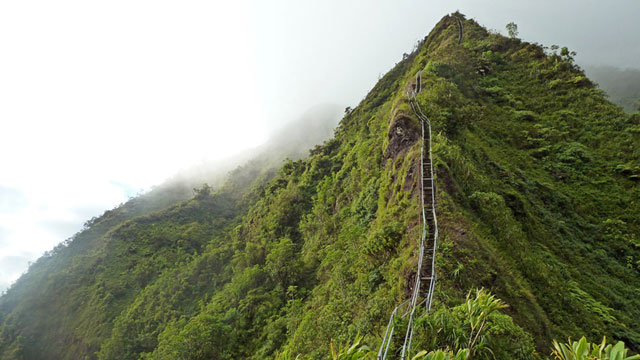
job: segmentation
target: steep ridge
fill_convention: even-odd
[[[420,193],[422,233],[418,250],[418,264],[410,299],[403,302],[393,310],[377,355],[378,360],[386,360],[395,330],[395,319],[399,310],[408,305],[408,310],[403,316],[409,316],[406,333],[402,347],[398,349],[396,354],[403,360],[410,357],[412,340],[414,332],[413,319],[417,306],[424,304],[427,315],[431,309],[433,294],[435,288],[436,278],[435,265],[438,235],[435,196],[435,181],[433,169],[432,134],[431,122],[424,114],[416,100],[416,96],[422,89],[422,70],[416,74],[415,81],[411,83],[406,93],[407,99],[415,116],[420,122],[422,145],[420,155]],[[458,44],[462,44],[463,36],[463,25],[461,19],[456,16],[459,32]],[[425,299],[418,305],[420,297]],[[427,288],[422,289],[428,283]]]
[[[9,359],[84,358],[113,359],[205,359],[326,358],[332,339],[337,348],[361,334],[364,342],[378,348],[392,309],[413,293],[420,252],[416,239],[421,237],[420,173],[421,129],[411,105],[416,103],[432,125],[433,174],[437,185],[431,194],[438,206],[439,251],[434,264],[438,279],[429,316],[416,313],[412,349],[429,349],[446,343],[441,330],[457,325],[456,309],[470,289],[486,287],[510,305],[485,334],[496,359],[531,359],[546,355],[551,339],[585,335],[594,341],[606,334],[640,351],[639,273],[640,189],[634,173],[639,157],[640,118],[610,104],[568,57],[545,52],[540,46],[493,34],[457,13],[443,18],[417,48],[384,76],[358,106],[344,116],[332,139],[311,150],[307,159],[288,162],[274,174],[249,173],[240,187],[234,178],[216,192],[204,188],[194,198],[168,209],[127,222],[103,237],[100,250],[72,260],[75,266],[49,274],[63,290],[47,287],[25,294],[32,273],[0,300],[0,357]],[[398,317],[392,344],[403,344],[407,321]],[[409,101],[404,91],[420,72],[421,91]],[[46,303],[49,309],[64,309],[67,318],[53,322],[54,314],[36,311]]]
[[[435,262],[438,234],[435,199],[435,180],[433,170],[433,158],[431,144],[432,133],[429,119],[423,114],[415,100],[415,95],[421,91],[421,73],[417,73],[415,81],[407,92],[407,98],[413,112],[420,122],[422,145],[420,155],[420,216],[422,228],[420,242],[418,249],[418,263],[412,286],[411,297],[393,309],[381,344],[377,354],[378,359],[383,360],[387,358],[395,329],[395,319],[399,310],[409,307],[402,317],[409,316],[406,332],[403,344],[396,352],[402,360],[410,356],[411,345],[414,329],[412,325],[416,307],[425,304],[425,309],[427,313],[431,310],[432,298],[436,280]],[[459,24],[461,32],[463,27]],[[420,298],[424,299],[418,304]]]

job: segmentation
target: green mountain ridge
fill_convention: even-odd
[[[630,115],[608,101],[576,65],[568,52],[547,53],[538,45],[491,33],[473,21],[456,14],[444,17],[418,47],[381,78],[359,105],[345,114],[331,139],[311,150],[307,158],[287,162],[281,167],[256,160],[233,171],[221,187],[202,187],[189,200],[177,195],[166,201],[142,197],[89,222],[83,231],[39,260],[0,299],[0,359],[215,359],[328,358],[332,341],[345,344],[360,335],[372,347],[378,347],[392,309],[407,298],[415,271],[420,228],[418,192],[420,140],[418,119],[413,115],[404,91],[420,70],[423,89],[415,99],[432,122],[436,198],[440,238],[436,268],[438,275],[432,315],[418,314],[415,348],[431,350],[452,345],[444,335],[461,317],[459,307],[470,290],[485,287],[509,305],[493,321],[484,341],[498,359],[529,359],[547,356],[553,339],[585,336],[595,342],[604,336],[623,341],[636,353],[640,347],[640,223],[640,114]],[[135,210],[136,202],[158,201]],[[464,24],[460,43],[457,16]]]

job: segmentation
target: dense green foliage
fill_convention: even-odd
[[[640,117],[628,115],[607,100],[574,63],[569,50],[546,54],[540,46],[490,33],[471,20],[464,20],[464,40],[458,45],[457,20],[447,15],[415,49],[384,76],[358,106],[346,113],[332,139],[311,150],[307,159],[288,162],[274,173],[257,165],[239,168],[220,189],[202,188],[189,200],[140,216],[119,219],[117,209],[95,220],[73,240],[41,259],[0,299],[0,357],[10,359],[54,358],[59,359],[202,359],[327,358],[333,342],[334,357],[361,349],[339,346],[362,334],[361,342],[375,349],[392,308],[408,296],[411,276],[415,273],[418,224],[419,127],[403,92],[418,71],[423,70],[423,90],[416,99],[432,122],[440,238],[435,306],[432,316],[419,317],[416,343],[425,351],[467,343],[484,322],[475,352],[487,347],[499,358],[531,359],[551,352],[551,339],[585,336],[592,340],[605,336],[626,342],[636,352],[640,346],[640,219]],[[465,305],[469,288],[487,288],[510,306],[481,319]]]
[[[615,359],[622,360],[635,360],[640,359],[640,355],[627,356],[628,351],[625,347],[623,342],[616,343],[616,345],[606,344],[606,338],[599,344],[589,344],[584,336],[579,341],[562,344],[554,341],[554,347],[553,354],[555,359],[562,360],[611,360]]]
[[[438,342],[417,344],[436,350],[422,350],[408,354],[407,358],[414,360],[457,360],[480,359],[525,359],[538,358],[529,339],[518,326],[514,326],[509,316],[499,312],[507,306],[482,288],[468,295],[465,303],[450,310],[442,309],[434,313],[422,316],[421,320],[429,323],[429,328],[423,329],[431,339],[442,339]],[[614,345],[606,344],[606,336],[600,344],[591,344],[583,336],[578,342],[560,343],[554,340],[551,356],[558,360],[633,360],[640,359],[640,355],[628,355],[629,351],[621,340]],[[375,359],[377,354],[364,345],[360,346],[362,338],[358,337],[353,343],[345,346],[343,351],[337,351],[331,342],[332,359]]]

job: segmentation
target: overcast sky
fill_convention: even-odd
[[[184,168],[207,159],[221,158],[263,142],[270,132],[319,102],[355,106],[382,74],[390,69],[443,15],[458,10],[489,28],[500,30],[511,20],[519,24],[520,38],[549,45],[556,44],[578,51],[577,62],[632,67],[639,65],[640,0],[597,1],[593,0],[483,1],[338,0],[310,1],[205,1],[69,0],[47,1],[0,1],[0,292],[26,270],[28,263],[80,229],[82,223]]]

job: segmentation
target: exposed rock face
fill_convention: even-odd
[[[389,131],[388,136],[389,143],[385,155],[385,160],[390,158],[394,159],[401,153],[405,152],[409,148],[420,138],[420,131],[419,124],[414,120],[406,116],[402,115],[394,119]]]

